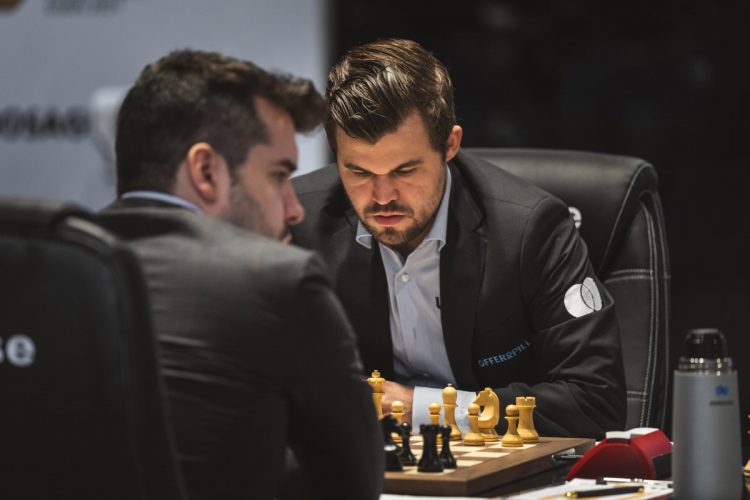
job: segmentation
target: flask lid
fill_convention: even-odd
[[[726,348],[726,341],[721,331],[715,328],[702,328],[691,330],[686,336],[684,345],[685,355],[688,358],[698,358],[719,359],[727,357]]]

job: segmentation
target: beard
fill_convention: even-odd
[[[230,198],[229,209],[223,218],[227,221],[245,230],[278,240],[286,239],[289,232],[287,227],[281,234],[277,234],[269,223],[261,206],[255,198],[243,187],[241,183],[237,182],[230,187]]]
[[[385,205],[381,205],[374,203],[365,208],[363,215],[360,219],[365,227],[372,235],[374,239],[388,246],[394,247],[398,247],[416,238],[424,232],[428,231],[434,219],[435,213],[431,214],[425,211],[415,214],[415,211],[409,207],[393,201]],[[407,224],[404,228],[400,229],[390,226],[381,226],[374,224],[372,220],[369,216],[383,214],[393,214],[397,213],[405,216]]]
[[[425,193],[425,203],[416,209],[394,200],[384,205],[373,203],[365,207],[362,213],[358,215],[360,220],[376,241],[393,248],[404,254],[408,254],[417,246],[430,230],[437,215],[445,186],[445,173],[431,192]],[[398,229],[393,226],[382,226],[375,223],[371,216],[397,214],[404,216],[405,226]]]

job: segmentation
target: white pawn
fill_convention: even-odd
[[[518,408],[514,405],[508,405],[506,408],[507,432],[503,437],[501,443],[503,447],[519,447],[523,446],[523,440],[517,431],[518,419]]]
[[[485,443],[485,439],[479,431],[479,412],[480,408],[478,404],[472,402],[468,407],[468,411],[470,427],[470,431],[463,435],[463,442],[465,445],[476,446],[483,446]]]

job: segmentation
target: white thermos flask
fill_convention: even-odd
[[[672,477],[674,484],[674,495],[676,499],[741,499],[743,484],[739,397],[737,375],[727,351],[726,342],[722,333],[715,329],[697,329],[689,332],[685,339],[684,351],[674,375]]]

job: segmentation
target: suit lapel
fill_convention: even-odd
[[[346,248],[347,252],[340,266],[336,283],[339,296],[348,313],[358,337],[364,365],[368,372],[377,368],[386,379],[394,379],[394,373],[387,284],[383,265],[377,243],[373,241],[372,249],[367,249],[355,241],[357,218],[352,208],[346,213],[351,227],[334,235],[335,241],[331,242],[333,248]]]
[[[446,243],[441,252],[440,271],[441,305],[441,314],[444,338],[449,359],[458,387],[465,390],[480,389],[473,370],[473,338],[476,315],[476,306],[484,274],[486,250],[486,239],[483,233],[482,214],[472,199],[458,169],[451,168],[453,186],[451,194]]]

